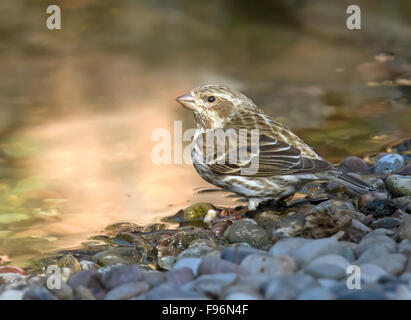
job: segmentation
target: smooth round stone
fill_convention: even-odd
[[[411,176],[392,175],[387,178],[385,182],[388,189],[394,196],[399,196],[397,197],[406,196],[411,196]]]
[[[198,268],[198,275],[210,274],[225,273],[234,273],[238,274],[245,275],[249,274],[249,272],[245,270],[238,265],[222,259],[214,257],[204,257],[201,262]]]
[[[323,287],[313,287],[315,288],[310,288],[306,290],[305,290],[299,295],[298,300],[333,300],[335,299],[335,295],[333,294],[327,289]]]
[[[359,290],[348,290],[344,292],[344,293],[337,297],[337,299],[342,300],[381,300],[385,299],[385,296],[383,292],[379,290],[365,289],[361,289]]]
[[[311,240],[303,238],[299,238],[298,237],[294,238],[288,238],[282,239],[278,241],[273,245],[269,251],[270,254],[274,256],[286,256],[284,255],[292,256],[293,253],[299,248],[303,245],[311,241]]]
[[[16,290],[10,289],[12,290],[7,290],[1,293],[0,296],[0,300],[21,300],[23,299],[24,291],[22,290]]]
[[[167,271],[172,270],[174,265],[176,261],[176,257],[172,256],[164,256],[160,258],[157,261],[158,266]]]
[[[336,280],[327,278],[318,278],[317,281],[320,286],[326,288],[330,289],[331,288],[335,286],[340,283]]]
[[[295,252],[293,256],[298,264],[302,266],[305,266],[318,257],[329,254],[335,254],[340,255],[343,250],[343,245],[333,238],[325,238],[321,239],[313,240],[303,245],[298,249]]]
[[[394,228],[400,225],[401,224],[401,220],[394,218],[390,217],[386,217],[381,219],[380,219],[373,222],[370,226],[370,227],[374,229],[382,228],[391,229],[389,228]]]
[[[249,255],[258,253],[262,254],[266,254],[266,252],[262,250],[260,250],[250,247],[241,246],[235,245],[237,246],[231,246],[224,249],[221,254],[221,258],[228,261],[238,264],[240,264],[243,259]]]
[[[140,281],[144,278],[144,271],[137,265],[121,265],[113,267],[109,270],[103,273],[101,277],[101,282],[105,288],[110,289],[121,285],[126,283]]]
[[[396,236],[398,239],[399,240],[403,240],[405,239],[411,241],[411,216],[400,225],[397,231]]]
[[[398,247],[398,252],[403,254],[406,255],[410,256],[411,254],[411,241],[405,239],[401,241]]]
[[[161,272],[156,270],[150,270],[144,272],[143,280],[148,283],[151,287],[153,287],[157,286],[166,281],[166,277],[165,272]]]
[[[73,290],[66,282],[62,281],[61,280],[60,287],[61,288],[49,289],[49,290],[53,295],[59,299],[64,300],[68,300],[72,298],[73,294]]]
[[[306,274],[300,273],[297,274],[278,277],[275,277],[268,282],[262,285],[262,290],[265,296],[265,299],[286,300],[292,299],[296,299],[301,292],[308,288],[313,287],[316,285],[314,278]]]
[[[407,260],[407,259],[404,255],[400,254],[389,254],[372,260],[368,263],[374,264],[381,267],[383,269],[388,273],[394,276],[399,275],[402,271],[403,273]]]
[[[390,252],[396,252],[396,244],[394,240],[386,236],[382,235],[376,235],[378,236],[368,238],[364,237],[356,247],[354,251],[359,256],[366,250],[375,245],[379,246],[383,246]]]
[[[259,300],[263,298],[261,296],[257,294],[253,295],[248,293],[241,292],[237,292],[235,293],[231,293],[227,295],[224,299],[225,300]]]
[[[297,269],[296,264],[291,257],[285,256],[279,257],[275,257],[265,254],[252,254],[243,259],[240,265],[244,270],[246,270],[252,274],[260,273],[264,273],[272,275],[285,275],[294,273]]]
[[[339,280],[344,278],[346,274],[346,270],[336,265],[323,264],[321,265],[310,265],[304,268],[304,271],[312,276],[316,278],[328,278],[332,279]]]
[[[370,247],[363,252],[362,253],[359,257],[357,261],[358,265],[359,264],[367,263],[378,258],[386,256],[391,252],[385,247],[377,244]]]
[[[345,245],[341,254],[348,262],[352,263],[356,258],[354,251],[351,247],[346,246]]]
[[[401,155],[397,154],[386,154],[377,161],[374,168],[375,173],[380,174],[386,174],[399,169],[404,165],[404,159]]]
[[[325,255],[318,258],[313,261],[309,264],[309,266],[328,265],[332,265],[340,267],[342,269],[346,270],[350,265],[349,261],[346,260],[343,256],[332,254],[328,255]]]
[[[227,238],[232,243],[237,243],[246,242],[251,246],[256,248],[260,248],[272,242],[271,241],[265,229],[259,227],[255,221],[251,219],[246,218],[237,220],[229,227]]]
[[[36,286],[30,286],[28,290],[25,291],[23,296],[23,300],[57,300],[57,299],[51,292],[44,288]]]
[[[411,212],[411,196],[403,196],[405,197],[400,197],[392,200],[402,209],[402,210],[410,214]]]
[[[149,285],[145,282],[139,281],[135,282],[126,283],[111,290],[107,293],[104,299],[107,300],[123,300],[131,298],[137,296],[146,291],[149,289]]]
[[[187,258],[198,258],[204,256],[214,250],[214,249],[206,245],[198,245],[194,246],[191,246],[183,251],[179,254],[178,259],[179,260]]]
[[[382,228],[380,228],[373,231],[368,234],[365,235],[362,240],[368,239],[370,238],[374,238],[378,236],[384,236],[391,237],[395,235],[394,231],[388,229]]]
[[[185,294],[189,296],[193,294],[197,294],[204,295],[208,296],[212,298],[219,298],[223,292],[224,289],[235,282],[237,278],[237,274],[233,273],[221,273],[219,274],[202,275],[195,280],[184,285],[181,288]]]
[[[126,247],[114,247],[116,248],[111,248],[100,252],[96,254],[93,258],[94,262],[100,264],[98,265],[105,266],[112,265],[120,263],[121,264],[135,264],[141,261],[141,255],[138,250],[134,248]]]
[[[372,264],[363,264],[361,265],[360,266],[361,276],[361,280],[365,282],[366,283],[374,283],[378,281],[380,277],[384,276],[388,276],[388,273],[383,269],[380,266]]]
[[[340,165],[340,170],[344,173],[352,172],[355,173],[367,173],[370,169],[367,163],[362,159],[358,157],[353,156],[343,159]]]
[[[146,298],[149,300],[155,300],[170,299],[174,297],[183,297],[187,296],[180,288],[174,285],[172,285],[168,283],[164,283],[146,292]]]
[[[74,288],[80,286],[89,287],[92,283],[97,281],[101,278],[101,274],[93,270],[82,270],[82,271],[75,273],[71,275],[70,276],[67,282],[70,287]]]
[[[191,269],[187,267],[182,267],[184,268],[179,268],[175,270],[171,271],[167,273],[167,281],[172,284],[179,286],[183,285],[194,280],[194,276],[192,271]]]
[[[202,258],[185,258],[178,260],[175,264],[172,270],[176,270],[180,268],[190,268],[195,276],[197,276],[199,266],[202,260],[200,259]]]

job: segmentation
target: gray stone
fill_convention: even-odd
[[[310,288],[305,290],[299,295],[298,300],[333,300],[336,298],[334,294],[324,287],[313,287],[315,288]]]
[[[285,255],[292,256],[295,251],[303,245],[307,243],[312,240],[297,237],[295,238],[288,238],[282,239],[278,241],[273,245],[269,251],[270,254],[274,256],[283,256]]]
[[[406,219],[399,227],[396,234],[396,238],[401,241],[405,239],[411,241],[411,217],[410,217]]]
[[[370,247],[364,251],[362,253],[359,257],[357,261],[358,265],[359,264],[367,263],[377,258],[383,257],[388,255],[391,252],[384,246],[380,246],[376,244]]]
[[[395,196],[401,197],[402,196],[411,196],[411,176],[391,175],[385,181],[388,190]]]
[[[113,288],[129,282],[141,281],[144,277],[144,271],[137,265],[121,265],[113,267],[109,270],[103,273],[102,272],[101,281],[105,288],[109,289],[109,290]]]
[[[93,294],[90,289],[83,286],[78,286],[73,289],[73,298],[76,300],[96,300],[95,296]],[[104,292],[102,292],[103,294],[101,298],[105,295]]]
[[[180,286],[185,284],[194,280],[194,276],[192,271],[190,268],[186,267],[182,267],[167,273],[167,281],[170,283],[174,285]]]
[[[389,252],[396,252],[396,244],[394,240],[386,236],[382,235],[377,235],[373,237],[364,237],[356,247],[355,249],[355,253],[359,256],[366,250],[375,245],[380,246],[384,246],[387,250]]]
[[[337,266],[345,270],[350,266],[350,262],[340,255],[331,254],[329,255],[325,255],[317,258],[309,264],[309,266],[328,265],[332,265]]]
[[[238,265],[222,259],[213,257],[204,257],[201,262],[198,268],[198,275],[210,274],[223,273],[233,273],[245,275],[249,273]]]
[[[383,256],[382,256],[372,260],[368,262],[379,266],[391,275],[395,276],[400,274],[404,270],[407,260],[405,256],[401,254],[391,254]]]
[[[163,283],[147,292],[146,293],[145,295],[148,300],[154,300],[171,299],[177,297],[187,297],[187,295],[178,287],[174,285],[172,285],[168,283]]]
[[[264,273],[272,275],[284,275],[291,274],[295,272],[297,268],[296,264],[291,257],[286,256],[278,257],[274,257],[267,254],[252,254],[243,259],[240,265],[244,270],[246,270],[252,274],[260,273]]]
[[[232,293],[231,293],[226,296],[225,296],[224,300],[261,300],[262,298],[262,296],[257,294],[252,294],[241,292],[234,292]]]
[[[378,281],[380,277],[384,276],[388,276],[388,273],[383,269],[379,266],[372,264],[362,264],[361,266],[360,264],[361,276],[361,280],[365,282],[366,283],[374,283]]]
[[[237,246],[231,246],[227,248],[224,249],[221,254],[221,258],[228,261],[238,264],[240,264],[242,260],[250,254],[261,253],[263,254],[267,252],[250,247],[235,245]]]
[[[134,248],[126,247],[117,247],[113,248],[107,249],[98,253],[93,257],[93,261],[101,266],[105,266],[117,264],[135,264],[140,262],[142,257],[139,251]]]
[[[374,238],[378,236],[385,236],[390,237],[394,236],[395,232],[391,230],[383,228],[379,228],[379,229],[374,230],[368,234],[364,236],[362,240],[372,238]]]
[[[362,290],[348,290],[346,291],[342,294],[337,297],[337,299],[342,300],[381,300],[385,299],[385,297],[384,293],[380,290],[364,289],[360,289]]]
[[[329,254],[341,254],[343,250],[343,245],[333,238],[325,238],[321,239],[313,240],[303,245],[295,251],[294,257],[297,263],[301,266],[305,266],[318,257]]]
[[[61,300],[68,300],[72,298],[73,294],[73,290],[66,282],[62,281],[61,280],[60,286],[59,288],[51,289],[48,290],[56,297]]]
[[[173,270],[177,270],[177,269],[186,267],[191,269],[193,273],[194,276],[197,276],[198,270],[198,268],[202,260],[199,258],[184,258],[177,261],[173,268]]]
[[[346,158],[342,160],[339,169],[344,173],[352,172],[355,173],[367,173],[370,169],[367,163],[362,159],[358,157],[352,156]]]
[[[401,207],[399,208],[402,208],[402,210],[410,214],[411,212],[411,196],[403,196],[405,197],[400,197],[392,200]]]
[[[21,299],[26,300],[57,300],[57,299],[51,292],[44,288],[36,286],[30,286],[24,293],[23,298]]]
[[[272,242],[271,241],[265,229],[259,227],[255,221],[251,219],[245,218],[244,219],[236,220],[229,228],[227,238],[232,243],[238,243],[245,242],[256,248],[260,248]]]
[[[401,168],[404,164],[404,159],[401,155],[397,154],[386,154],[377,161],[374,168],[375,173],[380,174],[386,174],[392,172]]]
[[[298,273],[298,274],[276,277],[264,284],[263,283],[262,289],[265,299],[286,300],[292,299],[296,299],[303,290],[307,289],[316,285],[314,278],[306,274]]]
[[[410,241],[406,239],[400,242],[398,246],[398,252],[408,256],[411,256],[411,241]]]
[[[166,277],[165,272],[162,272],[155,270],[144,271],[143,279],[142,280],[146,282],[152,287],[153,287],[157,286],[166,281]]]
[[[372,223],[371,223],[370,227],[374,229],[382,228],[391,229],[389,228],[394,228],[400,225],[402,221],[396,218],[388,217],[386,217],[375,221]]]
[[[132,282],[123,284],[109,291],[106,295],[104,299],[107,300],[122,300],[129,299],[133,297],[137,296],[146,291],[149,289],[149,285],[145,282],[141,281],[136,281],[138,282]]]
[[[310,275],[316,278],[328,278],[332,279],[339,280],[344,278],[346,274],[346,270],[337,265],[326,265],[328,264],[314,265],[311,264],[304,268],[305,272]]]
[[[219,298],[225,288],[235,282],[237,278],[237,274],[233,273],[219,273],[221,274],[202,275],[195,280],[182,286],[181,288],[186,295],[190,296],[195,293],[208,296],[212,298]]]
[[[179,254],[178,259],[179,260],[187,258],[198,258],[204,256],[213,250],[214,249],[206,245],[197,245],[195,246],[191,246]]]

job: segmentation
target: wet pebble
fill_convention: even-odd
[[[137,296],[141,294],[149,289],[149,285],[145,282],[141,281],[136,281],[138,282],[133,282],[125,283],[121,285],[116,287],[108,292],[105,297],[104,299],[107,300],[120,300],[129,299],[133,297]]]
[[[395,196],[401,197],[402,196],[411,196],[411,176],[391,175],[385,181],[387,187],[390,192]]]
[[[98,264],[102,266],[112,265],[120,263],[121,264],[133,264],[137,263],[141,261],[141,255],[138,250],[134,248],[126,247],[115,247],[99,252],[93,257],[93,261]]]
[[[316,258],[325,255],[330,254],[334,254],[341,255],[343,249],[343,245],[333,238],[326,238],[320,239],[313,240],[307,243],[302,245],[301,247],[297,249],[293,255],[297,263],[301,266],[305,266],[307,265]]]
[[[269,274],[274,276],[281,275],[293,274],[297,269],[296,264],[292,258],[287,256],[276,257],[265,254],[252,254],[245,257],[242,261],[240,265],[244,270],[246,270],[252,274],[261,273]]]
[[[271,241],[265,229],[259,227],[255,221],[251,219],[245,218],[243,219],[234,221],[234,222],[229,228],[227,236],[228,240],[232,243],[239,243],[246,242],[251,246],[256,248],[260,248],[272,242]]]
[[[404,159],[401,155],[397,154],[386,154],[377,160],[377,161],[374,168],[374,172],[378,174],[386,174],[397,170],[401,168],[404,164]]]
[[[339,168],[344,173],[352,172],[355,173],[367,173],[370,169],[367,163],[362,159],[358,157],[352,156],[353,157],[348,157],[342,160],[342,161]]]

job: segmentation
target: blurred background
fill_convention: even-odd
[[[254,2],[247,0],[215,0],[203,1],[181,0],[67,0],[63,1],[1,0],[0,8],[0,264],[10,262],[23,266],[29,258],[47,251],[78,245],[110,223],[129,220],[141,224],[151,223],[196,201],[209,201],[217,205],[233,205],[233,199],[222,193],[198,193],[196,188],[207,185],[189,164],[154,165],[151,159],[151,151],[156,143],[150,140],[153,129],[164,128],[173,133],[173,120],[183,120],[183,130],[194,127],[193,115],[174,101],[176,97],[203,83],[218,83],[231,86],[245,93],[267,112],[292,129],[326,158],[336,163],[346,156],[372,154],[411,134],[411,1],[355,1],[362,11],[362,30],[346,29],[347,7],[352,1],[265,0]],[[46,8],[52,4],[60,5],[62,15],[62,30],[46,29]]]

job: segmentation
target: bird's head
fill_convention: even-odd
[[[193,89],[187,93],[175,99],[184,107],[193,110],[198,127],[205,129],[214,129],[225,128],[227,123],[240,112],[254,111],[258,108],[249,98],[237,91],[221,85],[207,84]]]

